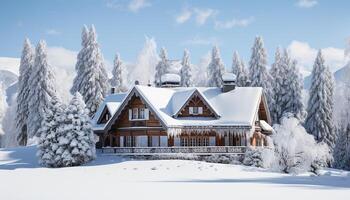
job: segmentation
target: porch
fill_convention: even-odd
[[[106,154],[121,155],[125,156],[134,155],[146,156],[151,155],[172,155],[185,153],[188,154],[201,155],[228,154],[232,154],[241,155],[245,153],[247,146],[173,146],[171,147],[104,147],[101,149],[102,153]]]

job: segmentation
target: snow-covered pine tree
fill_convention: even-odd
[[[85,108],[85,104],[81,95],[77,92],[74,96],[65,110],[65,113],[63,117],[63,121],[60,126],[57,134],[58,146],[56,153],[55,164],[59,167],[76,166],[81,165],[95,158],[95,142],[93,132],[90,121],[90,118],[88,114],[88,110]]]
[[[181,86],[184,87],[189,87],[193,86],[192,73],[191,65],[190,60],[190,55],[188,50],[186,49],[184,52],[183,59],[181,63],[182,67],[180,71],[181,79]]]
[[[247,70],[242,59],[240,57],[237,51],[234,51],[233,58],[232,68],[232,72],[236,75],[236,82],[237,86],[241,87],[245,87],[249,85],[249,75]]]
[[[112,73],[111,86],[115,88],[116,92],[118,92],[118,93],[123,91],[123,86],[122,69],[122,61],[121,61],[119,53],[115,54],[114,65]]]
[[[82,47],[77,56],[77,62],[75,66],[76,73],[77,73],[76,77],[74,78],[72,87],[70,91],[73,95],[74,94],[81,88],[81,84],[85,70],[85,66],[87,65],[88,61],[87,52],[89,41],[89,31],[87,27],[87,26],[84,25],[82,30],[81,37],[81,45]]]
[[[27,139],[27,124],[29,111],[28,110],[28,105],[30,88],[29,79],[32,71],[32,67],[34,62],[34,52],[30,42],[27,37],[24,42],[21,58],[19,70],[18,87],[17,102],[16,119],[15,117],[17,129],[20,131],[17,139],[20,145],[26,145]]]
[[[223,63],[221,58],[220,53],[218,46],[215,45],[212,50],[211,61],[207,69],[208,81],[208,86],[211,87],[221,87],[222,85],[222,76],[225,72],[225,67]]]
[[[332,105],[329,103],[333,101],[333,95],[330,88],[331,86],[330,80],[322,53],[321,49],[317,55],[313,68],[312,72],[312,76],[310,92],[310,96],[308,101],[307,112],[307,116],[305,122],[305,127],[310,134],[314,135],[315,139],[319,142],[323,141],[327,143],[331,147],[333,147],[334,141],[334,128],[332,116]]]
[[[160,86],[161,80],[161,76],[169,72],[170,65],[167,53],[167,50],[163,47],[160,52],[160,60],[157,65],[154,79],[155,83],[156,86]]]
[[[39,130],[39,135],[40,135],[39,139],[37,156],[39,157],[39,163],[44,166],[49,167],[58,167],[56,163],[56,151],[58,148],[58,142],[57,137],[58,131],[60,126],[62,126],[64,113],[65,113],[65,106],[62,104],[57,96],[53,96],[47,108],[45,108],[44,117],[41,127]]]
[[[302,77],[297,66],[297,61],[293,60],[290,67],[288,75],[289,81],[289,87],[288,91],[290,98],[289,100],[287,112],[291,113],[297,118],[300,120],[303,120],[305,116],[304,105],[303,107],[302,96],[302,92],[303,84]]]
[[[327,110],[328,120],[328,130],[329,130],[326,135],[326,141],[325,141],[330,147],[333,151],[334,147],[336,138],[336,134],[334,120],[334,94],[335,82],[334,77],[328,66],[327,65],[325,70],[326,78],[326,86],[328,95],[327,96],[327,104],[328,112]]]
[[[337,137],[333,154],[333,157],[334,161],[333,166],[340,169],[344,169],[349,170],[350,168],[350,124],[347,124],[346,128],[342,127],[337,131]]]
[[[38,136],[39,132],[38,131],[40,127],[43,120],[44,114],[44,109],[48,106],[51,99],[56,93],[55,86],[55,78],[54,73],[50,65],[48,64],[46,48],[46,44],[45,41],[40,41],[36,48],[34,65],[33,66],[31,75],[29,79],[30,89],[28,103],[29,112],[28,119],[28,139]]]
[[[282,105],[282,98],[283,92],[285,92],[286,88],[284,88],[285,84],[285,80],[287,76],[286,71],[284,67],[285,66],[283,63],[283,58],[281,54],[280,48],[277,48],[275,54],[275,60],[271,67],[270,71],[271,79],[272,77],[271,82],[273,97],[274,101],[272,106],[270,108],[271,115],[273,123],[279,123],[279,121],[282,115]]]
[[[267,55],[266,51],[264,47],[263,40],[260,36],[256,36],[254,44],[252,48],[252,53],[251,58],[249,63],[250,67],[249,70],[251,86],[254,87],[262,87],[266,96],[268,103],[270,109],[274,104],[273,101],[271,83],[272,79],[270,75],[267,70]]]
[[[97,37],[95,29],[93,25],[92,25],[89,31],[87,48],[85,54],[87,60],[83,63],[84,69],[76,76],[80,76],[80,86],[78,86],[77,91],[82,95],[85,102],[86,106],[89,111],[89,115],[92,116],[96,111],[98,107],[103,100],[108,91],[109,85],[108,76],[103,62],[103,58],[97,41]],[[79,73],[79,71],[76,72]]]

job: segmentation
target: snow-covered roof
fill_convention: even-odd
[[[237,87],[231,91],[223,93],[220,88],[214,87],[188,87],[166,88],[161,88],[137,85],[129,92],[136,91],[150,108],[159,118],[164,125],[168,128],[195,127],[218,127],[223,126],[227,127],[236,126],[251,127],[254,123],[255,116],[257,112],[262,95],[262,88],[258,87]],[[195,91],[198,91],[219,116],[220,117],[214,118],[186,117],[187,118],[177,117],[172,117]],[[122,102],[118,100],[118,111],[112,112],[117,114],[123,108],[119,107]],[[96,119],[98,115],[96,112]],[[123,94],[126,100],[125,94]],[[110,120],[108,123],[112,123]]]
[[[181,77],[177,74],[172,73],[168,73],[161,76],[161,81],[162,83],[167,82],[176,82],[180,83],[181,79]]]
[[[273,128],[264,120],[260,120],[260,125],[262,129],[262,130],[270,132],[274,131],[273,130]]]
[[[112,117],[116,112],[123,101],[123,100],[127,94],[128,93],[119,93],[115,94],[107,95],[104,101],[99,107],[92,120],[93,129],[96,130],[104,130],[106,125],[108,124],[108,122],[104,124],[97,124],[97,122],[102,114],[104,109],[107,108]]]
[[[222,80],[226,82],[226,81],[231,82],[236,81],[236,75],[232,73],[224,73],[222,76]]]

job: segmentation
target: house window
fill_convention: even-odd
[[[196,115],[204,114],[203,113],[203,107],[189,107],[189,114]]]
[[[148,120],[149,118],[149,110],[146,108],[131,108],[133,109],[129,109],[129,120]]]
[[[140,108],[139,111],[139,119],[145,119],[145,108]]]
[[[132,119],[138,119],[138,108],[133,108],[132,111]]]

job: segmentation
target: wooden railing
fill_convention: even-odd
[[[201,155],[222,154],[244,154],[246,150],[246,146],[198,146],[194,147],[103,147],[102,149],[102,153],[122,155],[144,155],[165,154],[174,154],[185,153]]]

